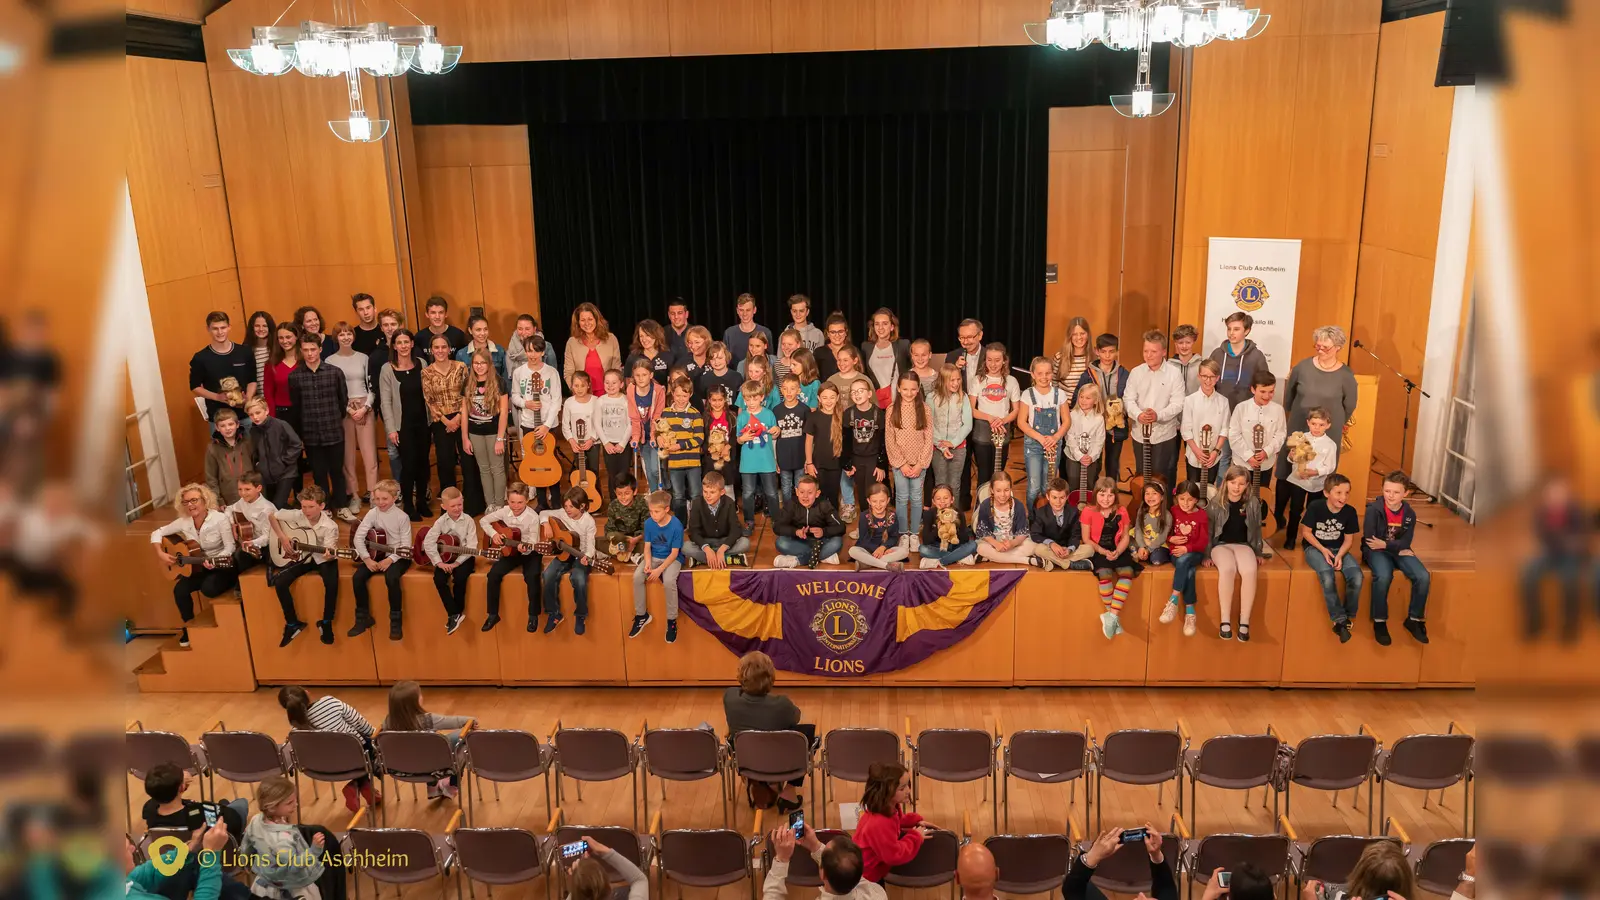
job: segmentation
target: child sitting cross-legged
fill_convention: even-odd
[[[735,501],[726,495],[724,478],[720,473],[708,472],[702,477],[700,497],[695,498],[690,508],[683,554],[688,560],[687,566],[704,565],[716,569],[724,569],[731,565],[746,566],[750,542],[740,531]]]
[[[858,571],[869,568],[886,569],[893,572],[904,571],[904,562],[909,556],[908,550],[902,545],[896,511],[891,507],[888,489],[883,483],[875,483],[867,490],[867,508],[859,521],[859,539],[849,552],[849,556],[856,561]]]
[[[933,491],[931,512],[924,518],[919,550],[921,569],[945,568],[957,564],[972,565],[978,543],[964,516],[956,509],[954,489],[948,485],[940,484]]]

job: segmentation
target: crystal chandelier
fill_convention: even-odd
[[[1097,40],[1112,50],[1132,50],[1138,53],[1136,82],[1131,94],[1111,95],[1111,106],[1127,118],[1160,115],[1173,105],[1174,93],[1154,93],[1149,79],[1152,45],[1162,41],[1184,49],[1203,46],[1217,39],[1232,41],[1253,38],[1264,30],[1271,16],[1244,7],[1244,0],[1052,0],[1050,17],[1043,23],[1029,23],[1023,28],[1034,43],[1067,51],[1084,49]]]
[[[382,22],[358,23],[353,0],[332,0],[333,23],[306,20],[297,27],[277,25],[298,0],[294,0],[273,25],[252,28],[252,43],[247,49],[228,49],[229,58],[242,69],[255,75],[278,76],[293,69],[309,77],[345,78],[348,87],[349,113],[346,119],[329,121],[330,130],[346,142],[373,142],[383,140],[391,124],[388,119],[371,119],[366,113],[360,76],[363,72],[374,77],[390,77],[406,73],[441,74],[451,71],[460,59],[462,47],[440,45],[435,27],[426,24],[403,6],[399,7],[418,21],[417,25],[394,27]]]

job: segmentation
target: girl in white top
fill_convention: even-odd
[[[970,381],[974,415],[972,438],[976,477],[980,483],[987,483],[993,473],[1005,469],[1005,452],[1003,448],[996,460],[995,440],[997,433],[1006,436],[1019,411],[1016,405],[1020,392],[1020,387],[1015,377],[1009,374],[1011,360],[1004,346],[996,341],[985,348],[982,372]]]
[[[1101,459],[1106,439],[1103,398],[1098,384],[1091,382],[1078,389],[1076,406],[1071,410],[1068,429],[1064,441],[1062,456],[1066,460],[1065,477],[1072,490],[1077,491],[1081,483],[1090,491],[1100,475]],[[1094,502],[1090,496],[1086,502]]]
[[[1024,434],[1024,452],[1027,477],[1027,503],[1030,509],[1044,492],[1045,486],[1055,474],[1054,467],[1048,465],[1047,453],[1061,450],[1060,440],[1068,430],[1068,394],[1055,383],[1053,367],[1049,359],[1041,356],[1034,359],[1030,365],[1033,384],[1019,396],[1018,427]]]
[[[162,538],[170,536],[197,541],[202,555],[212,558],[231,557],[236,549],[228,515],[217,509],[217,497],[208,487],[194,482],[180,488],[175,505],[177,518],[152,532],[150,540],[163,564],[172,564],[176,559],[161,547]],[[193,592],[199,590],[208,597],[215,598],[234,588],[237,577],[230,565],[219,566],[209,559],[203,566],[197,566],[193,575],[179,576],[174,583],[174,599],[182,620],[186,623],[194,618]],[[180,646],[188,647],[187,628],[180,634]]]
[[[576,454],[585,453],[588,470],[598,473],[601,464],[600,457],[598,422],[598,398],[591,393],[590,380],[587,373],[575,372],[570,382],[574,395],[563,403],[561,422],[562,431],[574,454],[574,467],[578,466]],[[583,426],[584,438],[580,441],[578,435],[579,424]]]
[[[624,395],[624,377],[621,370],[613,369],[605,373],[604,394],[596,399],[597,434],[602,446],[609,483],[614,484],[617,477],[633,468],[632,431],[630,416],[630,400]]]
[[[1181,419],[1180,433],[1186,447],[1187,479],[1197,481],[1202,470],[1207,487],[1215,488],[1219,481],[1222,454],[1228,435],[1231,410],[1228,399],[1215,389],[1220,376],[1220,366],[1215,360],[1202,360],[1198,368],[1199,389],[1185,398]],[[1202,442],[1209,445],[1209,453],[1202,448]],[[1209,502],[1209,497],[1203,497],[1202,502]]]
[[[350,495],[349,508],[336,511],[338,517],[347,522],[355,522],[361,506],[361,497],[357,480],[357,455],[366,477],[368,495],[379,479],[374,409],[376,405],[369,379],[369,355],[353,350],[355,330],[348,322],[336,323],[333,334],[340,348],[325,361],[339,370],[345,375],[348,396],[346,413],[343,419],[344,441],[344,455],[343,472]]]

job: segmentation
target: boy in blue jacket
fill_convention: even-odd
[[[1429,643],[1424,618],[1430,583],[1430,573],[1411,548],[1416,522],[1415,510],[1404,500],[1408,487],[1404,474],[1398,471],[1385,475],[1381,497],[1368,501],[1363,522],[1362,551],[1364,559],[1372,574],[1371,611],[1375,625],[1386,623],[1388,610],[1388,591],[1397,568],[1411,581],[1411,594],[1405,628],[1419,643]]]

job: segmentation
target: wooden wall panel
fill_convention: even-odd
[[[972,45],[977,43],[980,30],[980,4],[971,0],[875,0],[877,49],[894,49]]]
[[[422,219],[411,224],[425,233],[430,255],[426,270],[418,273],[418,295],[425,297],[437,294],[449,300],[453,309],[463,310],[482,301],[481,265],[478,233],[474,207],[471,169],[466,167],[420,169]]]
[[[395,263],[395,242],[390,212],[384,146],[380,143],[347,144],[337,139],[326,123],[348,115],[344,81],[284,76],[268,83],[280,89],[286,140],[296,208],[316,213],[300,216],[302,265],[323,265]],[[369,115],[377,116],[377,97],[371,81],[364,79]]]
[[[517,315],[525,313],[543,321],[540,313],[530,167],[522,166],[474,166],[470,171],[479,245],[483,302],[495,336],[510,334],[514,329]]]
[[[194,22],[201,22],[210,9],[219,4],[218,0],[128,0],[127,13]]]
[[[1095,329],[1101,329],[1111,316],[1119,290],[1121,258],[1121,223],[1126,150],[1090,150],[1081,152],[1052,154],[1050,165],[1047,240],[1047,260],[1058,265],[1058,283],[1046,285],[1046,319],[1042,343],[1015,354],[1018,359],[1059,346],[1071,316],[1086,316]]]
[[[456,0],[408,0],[407,6],[419,17],[438,28],[440,41],[447,45],[461,44],[464,48],[462,62],[490,62],[545,59],[564,59],[569,57],[568,0],[503,0],[464,2]],[[569,5],[582,7],[585,1]]]
[[[218,74],[214,71],[211,81],[218,138],[229,196],[229,208],[238,265],[242,268],[297,264],[303,259],[299,213],[292,188],[293,176],[280,96],[274,82],[242,72]]]
[[[876,47],[875,5],[861,0],[780,0],[771,4],[771,45],[774,53],[849,50],[870,50]]]
[[[1048,17],[1051,4],[1046,0],[976,0],[980,8],[980,27],[979,42],[983,45],[1019,45],[1032,43],[1022,27],[1028,23],[1041,23]]]
[[[1378,44],[1377,35],[1336,35],[1322,39],[1302,38],[1290,148],[1285,233],[1306,240],[1320,239],[1350,241],[1359,234]]]
[[[771,3],[767,0],[668,0],[668,14],[671,39],[671,54],[675,56],[764,53],[773,52]]]
[[[419,126],[415,130],[417,164],[419,168],[480,165],[501,166],[530,164],[526,126],[491,126],[453,125],[449,126]]]
[[[569,3],[567,25],[570,56],[575,59],[588,58],[664,56],[671,54],[667,4],[656,0],[585,0],[579,3]]]

